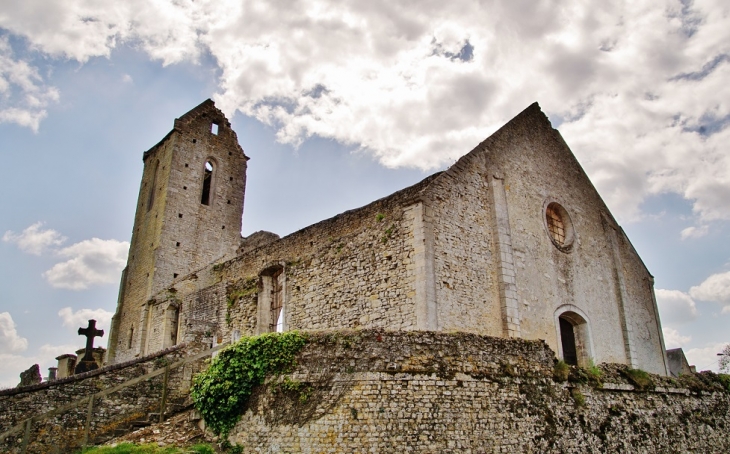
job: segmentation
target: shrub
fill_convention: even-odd
[[[628,368],[623,371],[623,374],[634,384],[637,389],[642,390],[650,389],[654,387],[654,384],[652,380],[650,375],[646,372],[640,369],[634,369]]]
[[[238,421],[255,386],[263,384],[267,376],[289,372],[294,367],[296,355],[306,343],[306,336],[296,331],[281,333],[269,333],[253,337],[246,337],[226,348],[212,361],[208,369],[195,377],[191,390],[191,394],[195,407],[201,414],[209,427],[217,434],[225,438]]]
[[[570,366],[562,360],[560,360],[555,363],[553,371],[553,376],[554,380],[559,382],[563,382],[567,381],[570,373]]]
[[[587,373],[594,379],[599,382],[602,378],[603,372],[597,365],[596,366],[592,358],[589,361],[588,367],[586,369]]]

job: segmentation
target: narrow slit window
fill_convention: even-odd
[[[219,131],[219,125],[216,123],[212,123],[211,128],[211,133],[214,135],[218,135]]]
[[[148,213],[150,211],[154,203],[155,195],[156,182],[159,165],[159,160],[157,160],[154,167],[152,183],[149,189],[147,208]]]
[[[211,162],[207,161],[204,168],[203,185],[202,191],[201,202],[204,205],[210,205],[210,200],[211,188],[213,176],[213,166]]]

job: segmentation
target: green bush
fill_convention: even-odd
[[[195,377],[191,391],[191,395],[195,406],[211,429],[217,434],[225,438],[238,421],[255,386],[263,384],[267,376],[289,372],[295,365],[295,357],[307,341],[306,336],[296,331],[282,333],[269,333],[253,337],[246,337],[221,351],[219,355],[213,359],[208,369]]]

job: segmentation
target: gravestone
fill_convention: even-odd
[[[73,373],[77,374],[97,369],[99,367],[93,356],[93,347],[94,337],[101,337],[105,334],[103,330],[97,330],[95,326],[96,322],[94,319],[88,321],[88,325],[87,328],[79,328],[78,334],[87,338],[86,342],[85,353],[83,357],[76,365]]]

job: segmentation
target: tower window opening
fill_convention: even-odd
[[[218,135],[219,131],[219,125],[216,123],[212,123],[211,128],[211,133],[214,135]]]
[[[202,191],[201,202],[204,205],[210,205],[210,197],[213,175],[213,167],[211,162],[207,161],[204,168],[203,185]]]

